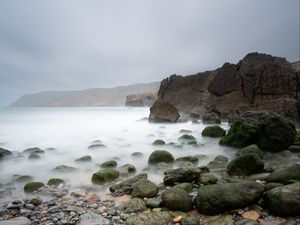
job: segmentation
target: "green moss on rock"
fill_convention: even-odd
[[[216,137],[214,138],[221,137],[222,137],[226,135],[226,131],[224,129],[217,125],[213,126],[209,126],[205,128],[202,132],[202,136],[211,137]]]
[[[97,172],[92,175],[92,180],[91,178],[92,183],[100,185],[110,182],[114,180],[119,177],[119,172],[117,170],[113,169],[109,168],[111,169],[104,169]]]
[[[31,193],[35,191],[44,186],[45,185],[41,182],[29,182],[24,185],[24,189],[25,193]]]

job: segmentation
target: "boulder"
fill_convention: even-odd
[[[173,155],[169,152],[164,150],[157,150],[153,152],[152,152],[148,159],[148,164],[151,165],[155,165],[159,163],[174,163],[174,159]]]
[[[37,147],[33,147],[35,148],[29,148],[23,151],[22,153],[25,154],[33,154],[31,153],[42,154],[46,152]]]
[[[149,198],[151,199],[147,199],[146,202],[146,206],[149,208],[158,208],[161,204],[161,200],[156,198]]]
[[[134,198],[130,199],[130,201],[124,204],[123,207],[125,213],[135,213],[145,211],[147,208],[145,203],[142,199],[138,198]]]
[[[216,184],[218,180],[218,179],[214,174],[210,173],[202,173],[199,178],[198,183],[200,184],[207,185],[212,184]]]
[[[95,149],[103,148],[107,148],[106,147],[104,144],[100,143],[94,143],[90,145],[89,144],[88,149],[94,150]]]
[[[271,212],[273,214],[279,216],[299,216],[300,208],[300,183],[293,183],[295,184],[291,184],[279,187],[274,188],[270,190],[265,193],[265,199],[267,207]]]
[[[280,183],[287,184],[291,183],[295,181],[300,181],[300,164],[295,164],[295,165],[285,168],[280,168],[272,172],[266,179],[267,182],[275,182]]]
[[[25,193],[31,193],[35,191],[44,186],[45,185],[41,182],[29,182],[24,185],[24,189]]]
[[[254,111],[250,111],[242,114],[242,116],[234,120],[226,136],[225,136],[220,140],[220,144],[229,145],[237,147],[245,147],[252,144],[257,144],[259,148],[265,151],[270,151],[277,152],[288,148],[294,141],[296,137],[296,132],[295,125],[288,119],[283,117],[278,114],[273,112]]]
[[[259,155],[251,153],[247,153],[237,157],[230,162],[227,167],[227,171],[229,175],[240,175],[245,176],[253,174],[262,172],[264,167],[264,163],[261,159]]]
[[[75,167],[63,165],[60,165],[58,166],[53,169],[55,172],[64,173],[68,173],[75,172],[77,169]]]
[[[81,157],[75,160],[75,162],[89,162],[93,159],[92,158],[90,155],[86,155],[86,156]]]
[[[149,198],[156,197],[157,193],[158,195],[159,188],[152,182],[146,179],[142,180],[141,180],[134,185],[133,189],[131,194],[133,198]]]
[[[174,188],[177,188],[182,189],[189,193],[193,191],[193,185],[190,183],[180,183],[174,186]]]
[[[207,164],[207,168],[212,169],[210,170],[219,169],[225,169],[227,166],[228,162],[228,158],[224,156],[220,155],[219,155],[215,157],[213,161],[211,161]]]
[[[2,148],[0,148],[0,159],[4,158],[4,157],[12,154],[12,152],[6,149]]]
[[[209,126],[205,128],[202,132],[202,136],[208,137],[212,137],[216,138],[225,136],[226,135],[226,131],[224,129],[217,125],[213,126]]]
[[[248,206],[257,202],[260,197],[263,193],[264,189],[263,185],[258,183],[249,181],[249,182],[234,183],[207,185],[199,188],[198,193],[194,201],[194,203],[198,211],[203,214],[212,215],[228,211],[234,209],[242,208]]]
[[[170,210],[176,211],[178,211],[176,210],[185,212],[190,211],[193,209],[193,204],[192,199],[186,191],[182,189],[176,188],[173,187],[173,188],[168,189],[162,193],[162,202],[164,206]]]
[[[146,180],[147,178],[147,174],[145,173],[141,173],[143,174],[139,174],[132,178],[127,179],[124,181],[120,183],[113,185],[109,188],[110,192],[115,196],[121,196],[127,194],[131,194],[133,189],[136,184],[137,183],[142,180]]]
[[[136,170],[136,167],[134,165],[130,164],[126,164],[122,166],[117,169],[121,177],[122,176],[128,176],[134,174],[135,174]]]
[[[134,152],[130,155],[134,158],[143,158],[144,157],[143,153],[139,152]]]
[[[154,145],[165,145],[165,141],[161,140],[162,139],[158,139],[156,140],[151,144]]]
[[[117,166],[117,162],[114,160],[111,160],[103,162],[100,166],[103,168],[116,168]]]
[[[195,156],[183,156],[185,157],[180,157],[175,160],[176,163],[186,162],[190,162],[195,165],[197,165],[199,161],[199,159]]]
[[[104,169],[97,172],[92,175],[92,179],[91,180],[93,184],[97,184],[99,185],[107,183],[112,181],[118,178],[119,176],[119,172],[117,170],[110,168],[106,169]]]
[[[255,144],[253,144],[241,149],[241,150],[238,151],[237,156],[240,156],[244,154],[251,153],[256,154],[260,156],[262,159],[262,152],[260,148]]]
[[[47,184],[47,185],[52,186],[58,187],[60,184],[65,184],[65,181],[63,179],[59,178],[51,178],[51,180],[50,178]]]
[[[188,134],[184,134],[178,138],[178,141],[183,142],[191,142],[196,141],[196,138],[192,135]]]
[[[177,122],[180,116],[177,109],[171,104],[163,101],[156,101],[152,106],[150,109],[150,113],[149,120],[151,122]]]
[[[183,218],[181,222],[181,225],[200,225],[200,219],[198,217],[194,216],[187,216]]]
[[[12,180],[14,182],[20,183],[24,183],[33,181],[33,176],[25,175],[13,175]]]
[[[169,212],[165,211],[161,212],[144,212],[133,215],[128,218],[125,223],[127,225],[164,225],[170,223],[172,223],[172,218]]]
[[[28,159],[33,160],[42,158],[41,157],[39,154],[35,153],[31,153],[28,157]]]
[[[177,168],[179,169],[174,169],[168,170],[164,172],[164,177],[163,181],[165,185],[172,186],[177,183],[183,183],[185,182],[192,183],[197,181],[201,172],[202,171],[198,168]]]

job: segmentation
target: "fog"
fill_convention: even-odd
[[[0,6],[0,105],[7,105],[22,94],[47,90],[70,90],[97,87],[107,87],[144,82],[159,81],[171,74],[191,74],[205,70],[214,69],[227,61],[235,63],[249,52],[257,51],[285,57],[291,61],[299,60],[299,0],[284,1],[280,0],[253,0],[249,1],[231,0],[212,1],[196,0],[185,1],[175,0],[158,1],[135,0],[123,1],[119,0],[103,1],[56,0],[46,1],[26,0],[28,1],[2,0]]]

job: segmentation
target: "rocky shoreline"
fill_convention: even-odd
[[[57,225],[70,224],[95,224],[112,225],[116,224],[137,225],[164,225],[168,224],[195,225],[235,224],[240,225],[274,224],[291,225],[300,224],[300,139],[294,124],[290,120],[275,113],[260,112],[247,112],[232,121],[228,133],[218,125],[208,125],[202,132],[203,137],[218,139],[221,145],[229,145],[237,147],[235,159],[230,160],[221,154],[205,166],[197,166],[201,155],[179,157],[175,159],[171,153],[165,150],[154,150],[148,159],[148,165],[141,174],[136,174],[135,166],[128,164],[119,169],[114,159],[101,164],[102,169],[91,175],[91,182],[97,187],[108,188],[111,194],[101,197],[97,188],[91,188],[85,191],[70,191],[63,180],[58,178],[51,178],[46,185],[35,181],[26,182],[26,177],[18,177],[24,184],[25,198],[6,202],[2,201],[0,211],[0,225],[17,224],[21,225],[30,224]],[[178,141],[181,145],[197,145],[196,138],[185,129]],[[147,175],[150,171],[155,172],[164,172],[163,180],[158,185],[149,180]],[[164,140],[158,139],[151,144],[161,149],[166,145]],[[11,154],[9,150],[1,149],[1,161]],[[95,142],[89,148],[104,147],[102,143]],[[55,169],[65,172],[71,169],[61,166]],[[137,159],[144,155],[140,152],[135,152],[133,156]],[[39,155],[38,150],[31,150],[27,153]],[[80,160],[91,160],[87,157]]]

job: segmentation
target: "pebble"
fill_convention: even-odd
[[[174,223],[178,223],[182,220],[182,216],[180,215],[178,216],[176,216],[173,220]]]
[[[256,220],[260,217],[258,213],[255,211],[247,211],[243,213],[242,216],[243,218],[248,219]]]

